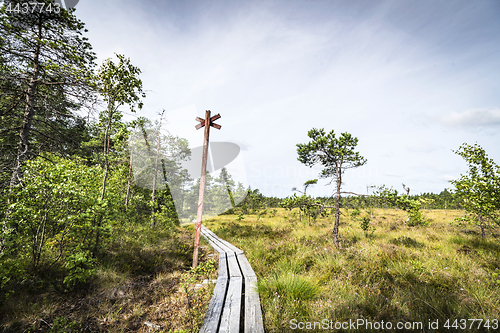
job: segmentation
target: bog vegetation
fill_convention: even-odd
[[[164,133],[164,110],[155,121],[141,116],[145,96],[139,70],[127,56],[118,54],[98,65],[83,24],[71,10],[19,12],[21,0],[5,0],[0,15],[0,332],[116,332],[135,331],[194,332],[199,329],[209,302],[217,259],[205,242],[200,253],[200,266],[190,270],[193,247],[193,227],[180,227],[180,220],[192,220],[195,214],[199,185],[181,165],[191,154],[187,140]],[[500,198],[500,169],[479,145],[463,145],[456,151],[468,164],[468,172],[452,182],[453,190],[415,195],[403,184],[403,192],[381,185],[365,196],[342,189],[343,173],[367,162],[355,149],[358,139],[350,134],[314,129],[309,131],[310,142],[297,145],[298,160],[307,166],[318,164],[324,168],[318,177],[335,182],[334,196],[327,198],[312,198],[306,191],[318,181],[308,180],[299,191],[285,199],[264,197],[258,190],[245,189],[223,168],[219,176],[207,175],[205,209],[221,210],[224,195],[232,209],[206,223],[219,235],[244,250],[258,275],[266,328],[270,332],[286,331],[291,319],[310,321],[319,318],[421,321],[469,318],[499,319],[500,256],[498,238]],[[133,138],[138,141],[141,152],[128,147]],[[176,203],[171,192],[181,189],[182,195]],[[134,121],[124,121],[124,113],[136,115]],[[175,210],[179,201],[183,211]]]
[[[489,330],[485,326],[466,330],[470,332],[496,331],[500,314],[500,233],[494,231],[486,238],[481,237],[481,231],[469,226],[459,226],[455,220],[464,217],[464,210],[423,210],[422,215],[427,223],[412,226],[407,223],[408,213],[402,209],[361,207],[341,208],[342,250],[337,249],[331,240],[332,216],[331,210],[309,222],[306,216],[299,220],[299,209],[260,209],[240,218],[235,215],[223,215],[212,219],[205,224],[220,236],[244,250],[257,275],[266,332],[296,332],[298,323],[319,322],[325,319],[341,322],[360,319],[373,322],[420,322],[424,324],[438,319],[442,326],[449,320],[449,328],[453,331],[453,322],[466,318],[478,318],[489,324]],[[378,332],[382,330],[363,328],[345,331]],[[424,332],[417,326],[407,332]],[[325,331],[322,329],[309,329],[308,332]]]

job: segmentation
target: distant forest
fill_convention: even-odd
[[[409,195],[408,198],[412,200],[426,199],[427,204],[421,208],[425,209],[464,209],[461,205],[463,199],[446,189],[445,189],[438,194],[432,193],[424,193],[416,195]],[[341,208],[352,209],[385,208],[396,208],[389,203],[379,196],[375,195],[365,196],[357,196],[351,195],[341,197]],[[242,207],[250,210],[256,210],[264,208],[278,208],[286,198],[267,197],[257,189],[254,190],[249,190],[245,199],[236,207]],[[319,200],[333,205],[333,198],[322,197],[318,197]]]

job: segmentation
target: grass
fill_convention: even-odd
[[[367,231],[361,229],[362,218],[370,213],[352,214],[343,210],[340,227],[342,250],[336,250],[331,239],[332,217],[319,218],[309,227],[306,217],[299,221],[297,213],[279,209],[274,213],[245,215],[242,219],[235,215],[222,215],[205,222],[207,226],[221,237],[244,250],[257,275],[266,332],[282,332],[293,331],[290,321],[305,322],[319,322],[324,319],[340,322],[361,319],[376,322],[419,322],[426,323],[437,320],[443,325],[447,320],[480,318],[486,320],[500,319],[500,283],[496,274],[500,273],[500,243],[496,233],[483,240],[473,227],[466,229],[449,224],[456,217],[461,216],[464,212],[448,210],[445,218],[444,210],[423,210],[424,215],[430,223],[426,226],[410,227],[404,224],[406,213],[400,210],[385,209],[375,209]],[[314,328],[306,331],[314,332]],[[425,332],[433,331],[426,328]]]
[[[10,294],[0,293],[0,332],[144,332],[151,332],[145,321],[162,327],[155,332],[198,332],[208,307],[213,288],[211,284],[206,285],[201,283],[204,279],[215,279],[217,275],[216,262],[207,255],[215,253],[205,241],[201,239],[200,265],[196,272],[190,269],[193,250],[194,227],[190,226],[169,231],[136,225],[119,231],[120,236],[107,246],[107,251],[99,258],[95,273],[90,281],[69,292],[64,292],[49,283],[34,284],[29,281],[9,286]]]

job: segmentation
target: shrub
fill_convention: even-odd
[[[368,232],[370,221],[370,217],[368,216],[364,216],[361,221],[361,228],[365,233]]]

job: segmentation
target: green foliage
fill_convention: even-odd
[[[106,60],[95,75],[94,70],[96,56],[84,35],[87,31],[71,10],[61,9],[60,13],[44,11],[8,12],[5,5],[23,5],[27,1],[7,0],[0,7],[0,184],[0,331],[30,331],[31,318],[39,318],[32,330],[54,332],[77,332],[83,329],[73,316],[86,301],[78,302],[76,309],[66,310],[67,299],[61,299],[62,294],[70,293],[78,299],[82,284],[95,288],[104,270],[110,268],[123,277],[135,273],[150,276],[165,268],[188,269],[192,253],[191,240],[169,241],[176,232],[178,221],[171,193],[167,190],[158,191],[154,205],[155,211],[151,215],[151,191],[128,182],[129,153],[128,149],[129,130],[123,120],[120,108],[128,104],[133,111],[142,108],[143,91],[138,68],[122,55],[117,55],[118,61]],[[94,105],[97,91],[108,105],[97,119],[87,120],[76,115],[90,104]],[[167,150],[187,146],[187,140],[174,138],[165,139]],[[152,215],[160,227],[152,233],[145,224]],[[71,317],[59,317],[49,324],[56,314],[72,312]],[[210,263],[202,274],[213,272],[214,264]],[[200,304],[198,313],[204,314],[207,303]],[[131,194],[126,206],[122,203],[129,189]],[[39,4],[54,4],[53,0],[40,0]],[[7,313],[14,324],[6,327]],[[46,297],[57,299],[53,304],[45,301]],[[173,247],[167,251],[165,244]],[[192,298],[195,304],[200,298]],[[206,289],[204,297],[210,296]]]
[[[206,307],[211,297],[210,290],[203,288],[197,288],[196,284],[200,282],[199,279],[208,278],[215,270],[215,260],[210,260],[205,263],[201,263],[194,269],[192,269],[182,275],[180,281],[180,286],[187,302],[187,315],[188,319],[191,323],[191,326],[199,329],[198,325],[201,324],[205,315]]]
[[[368,232],[370,223],[371,220],[369,216],[364,216],[361,221],[361,225],[360,223],[361,228],[365,233]]]
[[[4,260],[0,266],[6,273],[3,280],[4,285],[23,266],[32,274],[38,275],[47,267],[55,267],[63,272],[61,283],[67,288],[72,288],[85,281],[93,274],[95,261],[89,251],[94,247],[91,236],[100,231],[102,240],[110,239],[113,227],[113,221],[118,215],[116,202],[120,197],[110,190],[110,194],[103,202],[99,199],[102,170],[98,167],[88,167],[85,161],[77,158],[67,159],[49,155],[31,161],[27,161],[22,185],[18,185],[10,195],[11,205],[10,223],[15,231],[10,237]],[[96,214],[102,216],[101,225],[96,224]]]
[[[89,251],[79,251],[79,252],[72,254],[66,256],[66,262],[65,267],[68,271],[68,275],[64,278],[63,283],[68,289],[82,283],[86,282],[92,276],[95,271],[93,268],[95,263],[94,259]]]
[[[340,245],[339,236],[340,212],[340,207],[342,176],[346,169],[359,167],[366,164],[366,159],[357,152],[355,150],[358,142],[357,138],[346,132],[337,137],[332,129],[327,135],[323,129],[319,129],[313,128],[307,133],[311,141],[305,144],[297,144],[298,160],[307,166],[312,167],[319,163],[323,168],[320,174],[320,178],[331,178],[335,180],[336,186],[335,220],[333,230],[333,242],[339,249]]]
[[[464,158],[469,168],[466,174],[461,174],[459,179],[451,181],[455,188],[456,194],[463,199],[463,205],[468,214],[473,215],[477,218],[476,222],[481,228],[483,237],[485,236],[484,229],[485,224],[495,224],[500,225],[500,221],[498,217],[498,210],[500,207],[500,167],[491,159],[489,159],[484,149],[477,144],[471,146],[465,143],[460,146],[460,147],[455,153]]]
[[[378,187],[375,193],[383,201],[389,204],[389,205],[397,207],[406,211],[408,215],[406,222],[409,226],[429,225],[428,224],[421,211],[421,206],[429,202],[429,199],[421,198],[413,199],[407,194],[398,195],[398,191],[392,188],[388,188],[383,185]]]
[[[496,272],[492,273],[492,281],[493,283],[499,285],[500,287],[500,273]]]
[[[410,237],[405,236],[401,236],[392,240],[391,239],[391,243],[396,244],[394,245],[399,245],[403,246],[408,247],[420,248],[424,246],[424,244],[420,243],[414,239]]]
[[[99,185],[97,179],[101,173],[100,167],[86,167],[83,160],[71,160],[53,156],[47,156],[27,162],[23,185],[18,185],[10,196],[12,213],[11,222],[17,231],[17,240],[13,247],[18,249],[21,243],[30,247],[29,255],[32,261],[32,266],[36,269],[47,250],[52,249],[58,251],[60,255],[54,260],[58,260],[67,251],[77,250],[88,245],[85,240],[87,235],[94,231],[93,217],[97,211],[104,212],[109,211],[107,202],[98,201]]]
[[[359,209],[357,208],[355,208],[350,214],[352,218],[357,218],[360,214],[361,213]]]
[[[280,205],[281,208],[285,208],[289,210],[298,207],[302,210],[301,211],[305,210],[308,206],[315,204],[315,200],[309,196],[306,195],[298,196],[294,193],[291,197],[286,197],[288,198],[283,199]],[[275,208],[272,212],[276,210]],[[275,216],[276,212],[274,212]]]
[[[145,95],[142,90],[142,82],[139,78],[141,70],[131,64],[130,59],[120,54],[115,54],[118,59],[117,65],[109,58],[105,60],[97,74],[97,81],[98,90],[108,104],[108,112],[115,111],[120,105],[129,104],[132,112],[135,112],[135,104],[141,110],[143,105],[141,100]]]
[[[204,262],[198,264],[196,268],[192,268],[191,270],[193,274],[199,275],[206,278],[211,274],[217,270],[217,265],[215,260],[213,259],[209,259],[208,261]]]
[[[74,333],[82,331],[81,324],[75,321],[71,321],[71,320],[65,317],[57,317],[50,328],[47,332],[52,333],[70,333],[74,332]]]
[[[6,11],[7,6],[27,5],[27,1],[17,0],[5,0],[0,7],[0,121],[2,132],[0,139],[0,190],[21,180],[24,162],[42,152],[73,154],[79,150],[79,145],[86,137],[84,121],[75,114],[75,110],[91,101],[94,94],[90,82],[96,57],[90,44],[83,35],[86,31],[83,22],[77,19],[73,10],[63,10],[59,13],[35,10],[26,12]],[[50,0],[39,0],[40,5],[55,4]]]
[[[326,135],[324,129],[319,129],[313,128],[307,133],[311,140],[308,144],[297,144],[298,160],[307,166],[311,167],[317,164],[321,164],[324,168],[320,174],[320,178],[327,178],[336,177],[337,172],[342,173],[345,169],[358,167],[364,165],[366,161],[359,153],[354,151],[358,142],[357,138],[348,133],[343,133],[337,138],[333,130]]]

